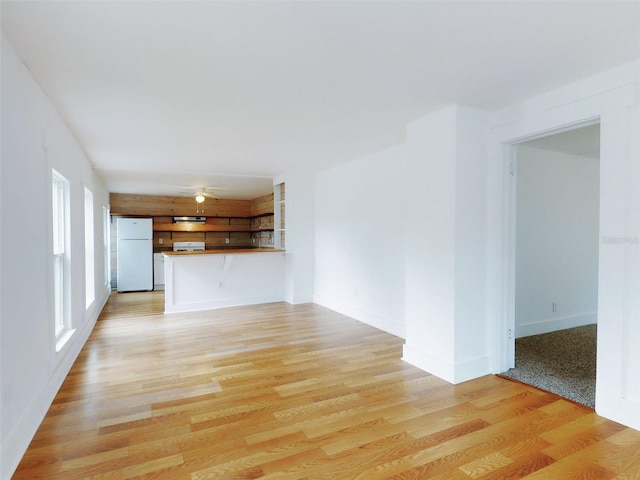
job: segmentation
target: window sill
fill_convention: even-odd
[[[56,341],[56,353],[58,353],[62,350],[64,346],[73,335],[74,334],[76,330],[74,329],[69,329],[60,334]]]

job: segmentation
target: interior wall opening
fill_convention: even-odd
[[[593,408],[595,404],[596,342],[598,289],[600,125],[595,124],[523,142],[514,146],[515,152],[513,169],[515,178],[514,213],[515,226],[514,255],[514,304],[515,367],[504,374]]]

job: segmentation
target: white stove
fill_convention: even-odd
[[[201,251],[205,250],[205,242],[173,242],[173,251]]]

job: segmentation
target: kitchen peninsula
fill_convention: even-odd
[[[252,248],[250,249],[223,249],[217,250],[164,252],[165,260],[165,313],[177,313],[212,309],[225,307],[284,301],[285,261],[285,250],[270,248]]]

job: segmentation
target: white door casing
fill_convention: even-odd
[[[601,125],[600,196],[600,231],[598,291],[598,346],[596,394],[596,411],[603,416],[640,430],[640,350],[640,324],[640,251],[639,228],[640,204],[638,192],[640,188],[640,115],[637,97],[638,82],[620,85],[610,89],[602,88],[594,94],[586,89],[574,92],[567,90],[556,95],[529,101],[519,109],[513,108],[502,117],[496,114],[491,131],[489,181],[495,196],[490,200],[489,222],[492,230],[489,255],[494,265],[489,274],[489,318],[493,319],[493,369],[496,373],[514,366],[513,332],[515,327],[514,300],[514,237],[515,233],[514,198],[514,179],[511,175],[513,145],[527,139],[574,128],[599,121]]]

